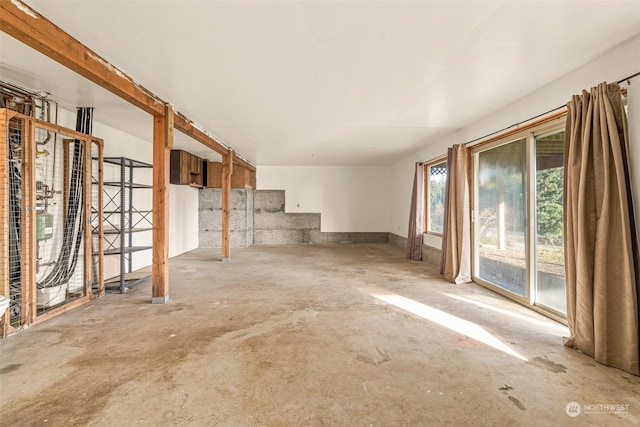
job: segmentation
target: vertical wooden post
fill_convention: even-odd
[[[92,287],[93,256],[92,251],[92,242],[93,238],[91,220],[92,179],[92,157],[91,152],[92,144],[91,140],[88,136],[87,139],[77,142],[82,144],[84,156],[84,180],[83,178],[84,186],[83,215],[84,237],[84,274],[85,296],[91,295]]]
[[[22,157],[22,190],[21,213],[21,252],[22,291],[21,324],[28,324],[34,321],[36,317],[36,270],[35,261],[36,257],[35,214],[35,132],[35,123],[30,120],[20,120],[23,124]]]
[[[98,290],[96,294],[98,296],[104,295],[104,258],[103,254],[104,246],[104,235],[103,220],[104,216],[103,199],[103,143],[101,140],[95,142],[98,150],[98,156],[97,165],[98,169],[97,174],[97,181],[98,185],[97,192],[97,204],[98,216],[97,225],[98,229],[97,240],[98,262]]]
[[[169,236],[169,170],[170,154],[173,144],[174,111],[169,104],[165,104],[164,115],[155,115],[153,131],[153,219],[152,280],[152,304],[159,304],[166,303],[169,299],[169,281],[168,258]]]
[[[9,203],[9,178],[8,159],[9,153],[8,138],[9,120],[6,109],[0,111],[0,295],[10,299],[9,278],[9,243],[8,239],[9,235]],[[8,308],[2,317],[2,330],[0,334],[3,337],[7,335],[8,327],[10,321]]]
[[[222,156],[222,227],[222,261],[225,262],[230,261],[230,229],[231,223],[230,219],[231,203],[231,176],[233,172],[233,150],[229,149],[227,154]]]

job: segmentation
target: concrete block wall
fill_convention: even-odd
[[[208,188],[199,190],[199,248],[220,248],[222,241],[222,198],[221,189]],[[254,204],[254,191],[250,189],[231,189],[231,247],[239,248],[251,246],[253,242]]]
[[[253,244],[290,244],[311,243],[311,235],[312,231],[320,232],[320,213],[285,213],[285,194],[284,190],[254,190],[254,213]]]
[[[285,190],[275,190],[231,189],[231,248],[240,248],[247,247],[253,244],[302,244],[307,243],[318,244],[355,243],[386,243],[390,240],[387,232],[321,232],[321,213],[285,213]],[[222,233],[221,228],[221,189],[204,189],[199,191],[199,248],[221,248]]]

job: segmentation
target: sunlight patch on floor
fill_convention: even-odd
[[[569,330],[566,326],[551,320],[543,320],[532,317],[525,314],[516,312],[502,308],[473,299],[457,295],[449,294],[443,294],[454,299],[472,304],[482,308],[485,308],[501,314],[529,322],[542,327],[552,329],[562,336],[569,336]]]
[[[527,362],[526,358],[515,351],[481,327],[474,323],[463,319],[408,298],[399,295],[391,294],[382,295],[378,294],[370,294],[375,298],[433,322],[439,325],[476,340],[516,358]]]

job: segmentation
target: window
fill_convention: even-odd
[[[511,298],[536,308],[556,318],[563,318],[566,314],[565,279],[564,275],[563,210],[564,118],[549,124],[530,128],[525,131],[474,149],[474,221],[473,272],[474,280]]]
[[[442,234],[444,226],[444,209],[447,173],[447,160],[439,159],[434,162],[425,165],[425,179],[426,183],[425,187],[427,193],[425,199],[426,225],[425,230],[427,233]]]

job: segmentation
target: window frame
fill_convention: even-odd
[[[535,138],[557,129],[564,129],[566,122],[566,112],[550,119],[536,121],[524,126],[517,131],[494,137],[487,141],[468,147],[471,151],[472,165],[471,207],[472,213],[471,229],[472,273],[472,280],[478,284],[519,303],[528,308],[538,312],[562,324],[566,324],[567,320],[566,314],[558,311],[536,300],[535,273],[536,258],[535,247],[535,226],[537,220],[533,198],[536,194],[535,181],[531,179],[535,164]],[[527,189],[526,206],[526,215],[527,219],[526,240],[527,280],[526,284],[527,294],[523,297],[507,291],[499,286],[479,277],[479,271],[476,226],[478,208],[477,181],[479,153],[512,143],[520,139],[525,139],[527,157],[526,164]]]
[[[430,210],[430,197],[431,193],[430,188],[430,172],[431,168],[444,163],[447,169],[445,173],[445,193],[446,191],[446,183],[448,180],[448,174],[449,174],[447,162],[447,154],[443,154],[423,164],[423,190],[424,194],[423,207],[424,211],[423,220],[423,234],[434,235],[432,236],[443,237],[443,233],[438,233],[440,232],[430,230],[431,219]]]

